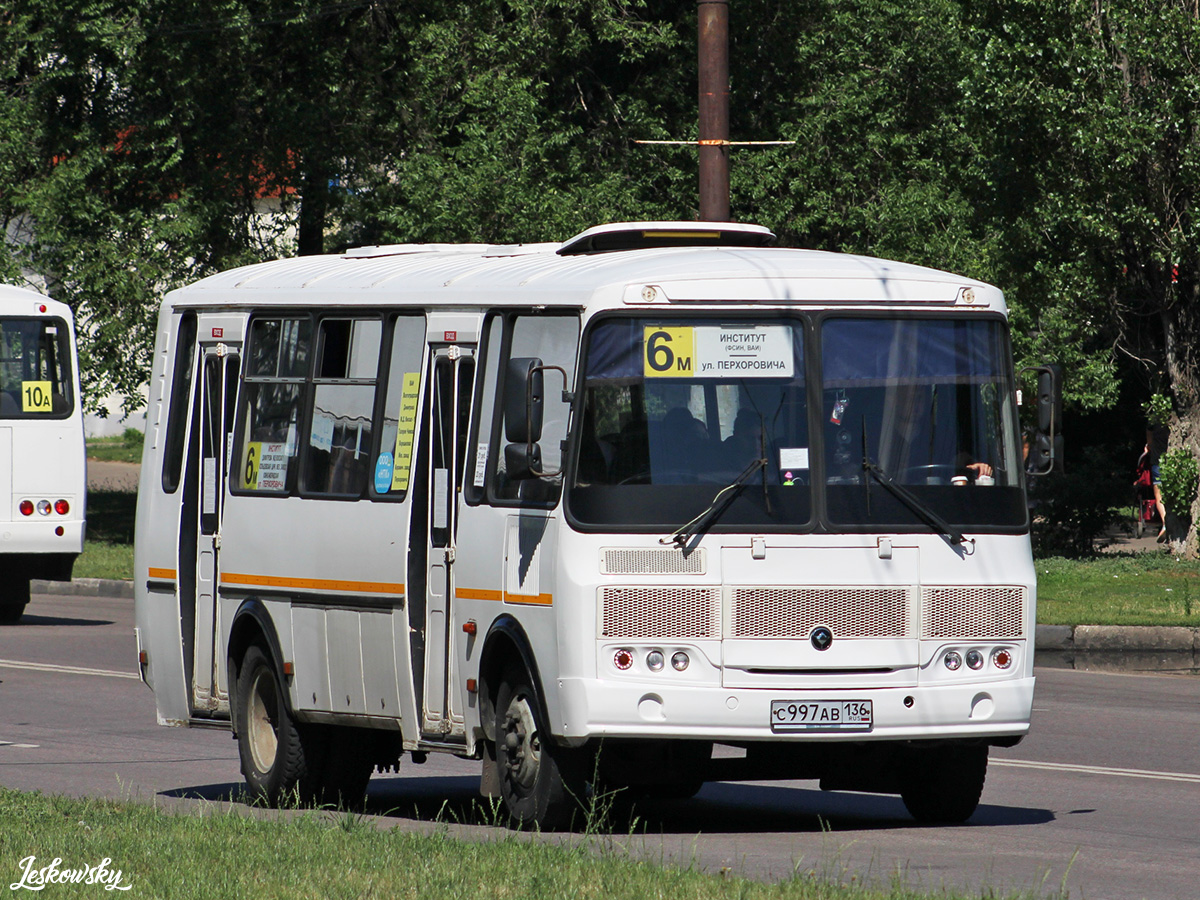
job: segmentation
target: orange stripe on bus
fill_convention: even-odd
[[[552,595],[547,593],[543,593],[536,595],[524,595],[509,593],[505,593],[505,601],[511,603],[523,604],[552,605]]]
[[[499,590],[464,588],[456,588],[455,595],[458,599],[464,599],[494,601],[501,601],[503,598],[503,593]]]
[[[235,585],[286,588],[310,590],[404,595],[405,587],[403,583],[383,583],[340,580],[284,577],[225,572],[220,575],[221,585]]]
[[[148,578],[158,580],[175,580],[178,572],[174,569],[164,568],[148,567]]]

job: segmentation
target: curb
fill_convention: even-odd
[[[1042,666],[1097,671],[1173,671],[1184,672],[1200,670],[1200,628],[1156,626],[1038,625],[1035,636],[1035,663]]]
[[[132,581],[88,578],[82,578],[67,582],[36,580],[31,580],[31,592],[35,594],[52,594],[62,596],[92,596],[133,599],[134,593]]]

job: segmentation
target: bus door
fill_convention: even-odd
[[[216,587],[218,582],[222,516],[230,456],[240,362],[239,349],[221,342],[214,345],[203,345],[200,371],[198,423],[198,442],[192,443],[200,476],[198,514],[195,546],[191,550],[195,557],[195,626],[192,674],[192,705],[194,711],[215,711],[228,705],[228,695],[223,669],[224,654],[216,645],[219,639]]]
[[[461,716],[461,710],[450,710],[447,684],[453,683],[450,625],[451,619],[458,516],[475,365],[473,348],[454,345],[435,349],[432,354],[431,371],[426,397],[428,454],[428,521],[424,664],[424,685],[420,685],[422,700],[422,731],[428,734],[445,734],[450,731],[452,718]]]

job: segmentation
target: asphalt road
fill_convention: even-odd
[[[793,872],[887,884],[896,871],[912,887],[1054,893],[1065,886],[1071,897],[1092,900],[1191,900],[1200,892],[1200,677],[1112,675],[1043,668],[1039,678],[1033,734],[1017,748],[994,752],[981,807],[968,823],[957,827],[915,826],[897,797],[820,792],[812,782],[707,785],[696,798],[638,809],[643,832],[630,839],[627,828],[600,839],[636,855],[769,879],[787,878]],[[35,596],[21,625],[0,629],[0,785],[27,790],[154,801],[168,807],[199,802],[237,803],[240,785],[236,748],[227,731],[157,727],[151,693],[135,676],[131,601],[123,598]],[[496,833],[475,805],[479,764],[434,755],[422,767],[405,760],[398,775],[374,777],[368,803],[380,827],[434,829],[439,820],[468,838]],[[37,846],[37,834],[30,836],[29,853],[52,858],[55,848]]]

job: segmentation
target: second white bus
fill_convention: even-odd
[[[73,317],[69,306],[27,289],[0,284],[0,625],[18,622],[30,600],[30,579],[70,580],[75,559],[82,552],[85,527],[86,457]]]
[[[560,245],[388,246],[252,265],[208,278],[166,296],[158,325],[137,518],[136,611],[140,669],[165,725],[232,727],[249,789],[268,801],[358,802],[374,769],[437,750],[481,760],[481,792],[499,796],[516,824],[565,827],[589,790],[621,788],[637,794],[690,795],[709,779],[813,778],[829,789],[898,793],[919,821],[963,821],[977,809],[991,746],[1012,746],[1028,732],[1034,687],[1035,578],[1006,308],[999,289],[960,276],[878,259],[768,247],[773,235],[754,225],[634,222],[596,227]]]

